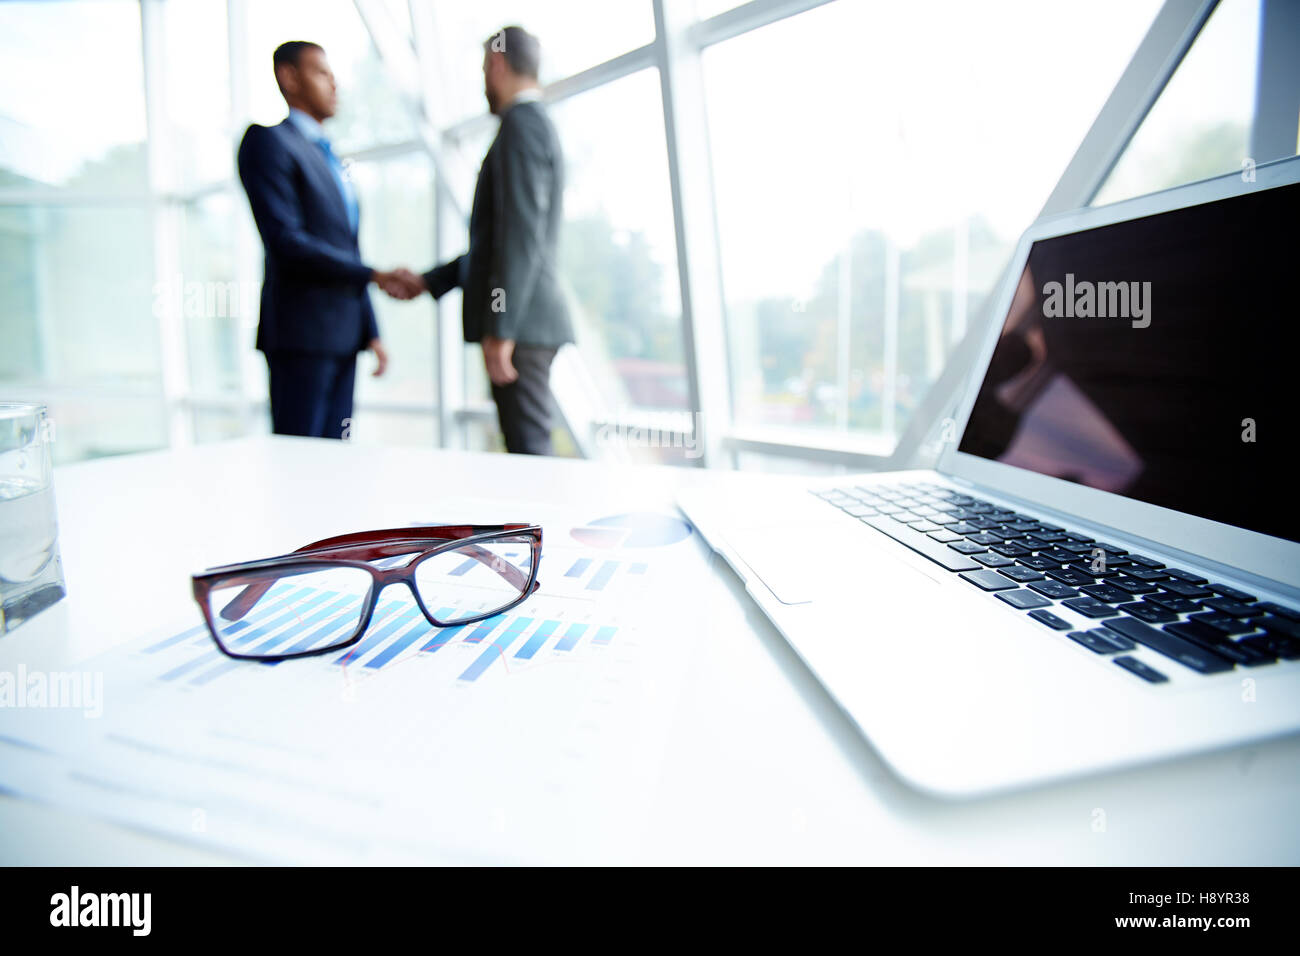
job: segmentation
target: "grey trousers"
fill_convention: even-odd
[[[553,400],[549,385],[549,370],[558,349],[544,347],[516,345],[513,354],[513,363],[518,375],[517,381],[505,386],[492,385],[492,392],[507,450],[511,453],[545,455],[552,454],[551,430]]]

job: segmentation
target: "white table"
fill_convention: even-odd
[[[714,598],[732,611],[738,626],[704,636],[688,670],[643,854],[632,863],[785,863],[1291,864],[1300,861],[1300,737],[1071,782],[980,802],[948,804],[915,793],[897,780],[748,599],[737,575],[715,558]],[[305,439],[259,438],[77,464],[56,470],[56,491],[69,598],[0,640],[0,670],[65,668],[93,653],[139,635],[140,620],[117,623],[102,611],[142,565],[152,568],[146,604],[161,622],[192,610],[188,575],[204,566],[282,551],[335,532],[406,524],[414,514],[436,513],[439,496],[499,497],[506,520],[514,520],[511,501],[582,502],[594,506],[691,482],[761,481],[779,484],[796,479],[407,448],[366,446]],[[238,863],[242,859],[7,796],[0,799],[0,864]],[[925,656],[917,650],[916,692],[925,693]],[[1093,829],[1097,808],[1105,810],[1106,830]]]

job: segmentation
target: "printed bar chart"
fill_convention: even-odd
[[[519,636],[528,625],[532,623],[532,618],[515,618],[480,656],[461,675],[459,679],[469,681],[476,680],[495,661],[503,657],[505,651]]]
[[[545,643],[559,626],[560,622],[552,620],[546,620],[541,623],[527,641],[515,654],[515,658],[531,659],[534,655]]]
[[[542,604],[540,616],[499,614],[478,622],[434,628],[415,602],[396,600],[383,602],[375,609],[370,628],[354,646],[338,648],[332,655],[313,659],[319,664],[361,668],[361,673],[380,673],[394,664],[443,651],[435,660],[449,659],[445,678],[469,684],[492,672],[494,662],[502,661],[501,672],[514,672],[511,662],[517,662],[525,671],[543,662],[550,653],[566,660],[581,644],[593,648],[608,646],[619,628],[613,625],[564,618],[570,612],[564,603]],[[224,634],[229,646],[252,652],[278,654],[341,642],[349,638],[362,607],[358,595],[284,585],[267,594],[277,600],[268,601],[241,621],[233,622]],[[234,672],[251,673],[263,668],[311,666],[312,658],[286,661],[249,661],[230,659],[213,647],[203,625],[151,642],[136,652],[158,658],[151,678],[164,683],[198,688]],[[440,606],[431,613],[440,620],[476,613],[473,607]],[[619,566],[620,562],[597,562],[591,565],[598,575],[607,565]],[[442,649],[464,645],[457,654]]]
[[[586,630],[587,625],[582,623],[575,623],[570,625],[563,639],[557,643],[555,650],[560,651],[568,651],[573,648]]]

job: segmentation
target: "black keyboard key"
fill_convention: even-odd
[[[1207,586],[1218,594],[1245,604],[1256,602],[1255,596],[1234,587],[1222,584],[1209,584]]]
[[[1242,621],[1216,612],[1205,612],[1191,615],[1188,620],[1201,622],[1220,631],[1228,636],[1252,633],[1255,629],[1255,625],[1251,623]]]
[[[1072,631],[1067,636],[1098,654],[1111,654],[1133,649],[1135,645],[1130,641],[1101,629],[1095,629],[1087,631]],[[1127,646],[1122,646],[1118,641],[1124,641]]]
[[[1090,574],[1083,571],[1076,567],[1072,567],[1054,569],[1046,571],[1047,576],[1071,586],[1089,585],[1095,583],[1095,578]]]
[[[961,540],[961,536],[947,530],[940,530],[929,533],[928,537],[942,543],[949,543]]]
[[[1024,610],[1039,608],[1050,606],[1052,602],[1041,595],[1025,589],[998,592],[997,597],[1014,607]]]
[[[1067,607],[1086,617],[1095,619],[1109,617],[1119,613],[1109,605],[1088,597],[1077,598],[1064,600],[1062,604]]]
[[[1045,625],[1055,630],[1067,630],[1073,625],[1054,614],[1044,609],[1037,609],[1029,612],[1028,616]]]
[[[1212,597],[1212,592],[1194,583],[1190,583],[1171,571],[1172,576],[1179,579],[1161,582],[1161,588],[1183,597],[1194,598]]]
[[[1242,645],[1231,640],[1215,629],[1199,622],[1188,621],[1170,624],[1164,628],[1168,633],[1174,634],[1238,664],[1252,666],[1274,662],[1276,658],[1258,649]]]
[[[1005,577],[992,570],[976,570],[963,573],[958,576],[986,591],[996,591],[1016,588],[1016,584]]]
[[[1040,526],[1037,523],[1029,520],[1019,520],[1017,521],[1009,522],[1004,526],[1011,530],[1021,532],[1032,532]]]
[[[1135,578],[1145,581],[1159,581],[1167,579],[1169,576],[1165,571],[1151,568],[1135,564],[1126,567],[1126,573]]]
[[[1011,558],[1025,556],[1030,554],[1030,549],[1012,541],[1005,541],[1000,544],[994,545],[989,549],[1001,555]]]
[[[967,535],[977,533],[981,530],[965,522],[949,525],[947,529],[958,535]]]
[[[1022,583],[1033,581],[1039,581],[1043,579],[1042,573],[1029,568],[1013,565],[1013,566],[1001,568],[1000,573],[1015,581]]]
[[[1164,624],[1176,621],[1179,615],[1159,605],[1143,601],[1117,605],[1118,609],[1150,624]]]
[[[1054,547],[1049,548],[1038,549],[1039,555],[1050,559],[1056,561],[1061,564],[1077,561],[1078,556],[1067,550]]]
[[[972,555],[973,559],[986,567],[995,568],[1001,568],[1014,565],[1014,561],[1010,558],[989,552]]]
[[[968,540],[983,547],[996,544],[1001,543],[1002,537],[985,532],[969,535]]]
[[[963,571],[978,568],[978,564],[951,550],[949,546],[932,540],[926,535],[914,531],[910,528],[891,519],[882,516],[862,519],[864,523],[873,527],[914,551],[950,571]]]
[[[1026,555],[1021,557],[1018,561],[1018,563],[1027,567],[1042,571],[1061,568],[1062,563],[1040,556],[1030,556]]]
[[[1130,601],[1132,596],[1124,591],[1107,584],[1094,584],[1078,588],[1082,593],[1104,603],[1115,604]]]
[[[1274,615],[1254,620],[1252,623],[1268,632],[1283,635],[1290,638],[1300,640],[1300,623],[1289,618]]]
[[[1234,666],[1232,662],[1221,656],[1166,630],[1158,630],[1128,615],[1107,620],[1104,626],[1127,637],[1192,669],[1204,674],[1218,673],[1232,670]]]
[[[1159,683],[1168,682],[1168,677],[1133,657],[1126,656],[1113,659],[1115,663],[1139,677],[1151,683]]]
[[[1264,610],[1271,614],[1295,621],[1300,623],[1300,610],[1293,609],[1273,602],[1260,602],[1254,606]]]
[[[1160,592],[1146,596],[1143,600],[1155,603],[1177,614],[1187,614],[1194,613],[1200,610],[1200,605],[1188,598],[1178,596],[1165,591]]]
[[[1266,633],[1261,635],[1244,637],[1239,643],[1274,655],[1285,660],[1293,660],[1300,659],[1300,640],[1278,633]]]
[[[1154,569],[1164,569],[1165,565],[1161,562],[1153,558],[1147,556],[1134,554],[1130,553],[1128,556],[1132,562],[1147,568]]]
[[[1069,559],[1072,563],[1079,565],[1085,565],[1090,568],[1097,569],[1099,573],[1106,569],[1116,569],[1129,567],[1133,564],[1125,557],[1106,554],[1103,560],[1101,555],[1094,554],[1090,552],[1073,553],[1073,557]]]
[[[1066,533],[1065,537],[1066,541],[1074,544],[1087,545],[1092,545],[1096,542],[1092,538],[1072,532]]]
[[[1124,556],[1128,554],[1126,550],[1115,545],[1103,542],[1097,542],[1094,546],[1104,550],[1108,559],[1113,556],[1115,557]]]
[[[1053,599],[1058,600],[1077,597],[1079,593],[1074,589],[1060,582],[1052,580],[1044,580],[1028,585],[1031,589]]]
[[[1108,577],[1106,583],[1111,586],[1121,590],[1130,595],[1140,595],[1153,593],[1159,590],[1155,585],[1142,581],[1127,574],[1122,574]]]
[[[1074,541],[1067,540],[1060,543],[1060,547],[1074,554],[1081,554],[1090,552],[1094,546],[1091,541],[1074,542]]]
[[[1201,606],[1235,618],[1244,619],[1266,616],[1266,611],[1253,604],[1245,604],[1227,597],[1222,597],[1201,601]]]
[[[970,555],[984,552],[987,548],[983,545],[964,540],[957,542],[952,542],[947,546],[961,554]]]
[[[1207,583],[1207,579],[1200,575],[1183,569],[1167,568],[1167,572],[1173,577],[1181,580],[1187,583],[1197,585],[1203,585]]]

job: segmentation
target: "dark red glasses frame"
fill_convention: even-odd
[[[193,593],[214,641],[224,655],[238,660],[277,661],[329,653],[355,644],[366,632],[382,589],[392,584],[405,584],[425,618],[435,627],[460,626],[493,617],[519,605],[538,590],[537,572],[541,559],[542,528],[536,524],[425,526],[354,533],[319,540],[286,555],[212,568],[192,576]],[[225,646],[216,627],[209,598],[214,588],[246,585],[243,589],[218,612],[225,621],[238,621],[247,614],[277,581],[274,570],[296,571],[342,566],[355,567],[370,573],[372,580],[358,625],[348,639],[325,647],[281,655],[242,655]],[[423,561],[451,550],[481,562],[519,589],[519,596],[509,603],[485,613],[448,622],[439,621],[423,601],[415,584],[415,570]],[[527,537],[532,550],[529,574],[479,545],[499,539]],[[398,567],[378,568],[367,562],[403,555],[415,556]]]

